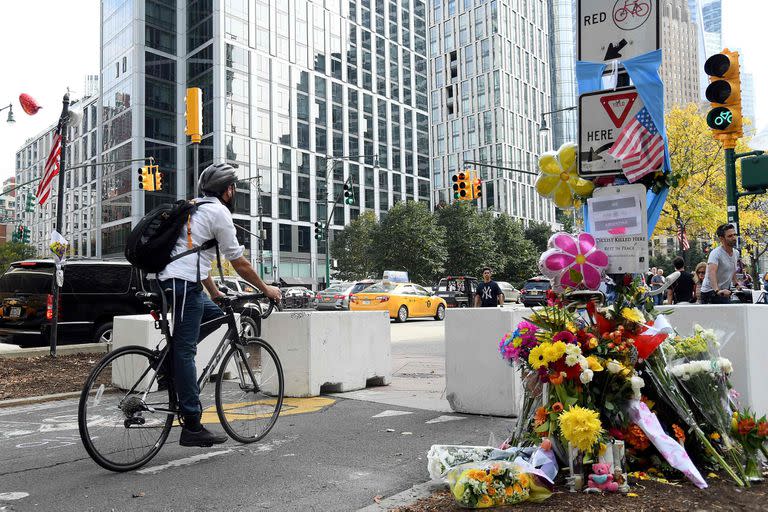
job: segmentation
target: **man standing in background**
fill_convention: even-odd
[[[499,286],[495,281],[491,280],[491,269],[488,267],[484,267],[482,272],[483,282],[478,285],[475,295],[474,303],[474,307],[493,307],[504,304],[504,296]]]

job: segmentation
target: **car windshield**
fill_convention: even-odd
[[[393,291],[399,286],[395,283],[378,283],[369,287],[364,290],[365,293],[388,293]]]
[[[322,291],[325,293],[337,293],[343,291],[346,287],[346,285],[333,285]]]
[[[541,281],[538,280],[534,281],[527,281],[524,287],[527,290],[548,290],[550,286],[549,281]]]
[[[12,266],[7,272],[0,277],[0,292],[13,293],[19,292],[23,293],[44,294],[50,293],[52,284],[51,279],[53,272],[53,266],[40,266],[30,267]]]
[[[374,283],[368,282],[364,282],[366,283],[356,283],[353,287],[350,293],[354,294],[359,292],[365,290],[369,289]]]

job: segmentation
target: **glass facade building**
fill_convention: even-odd
[[[575,67],[576,61],[576,4],[574,0],[553,0],[549,1],[551,44],[550,53],[552,89],[553,90],[551,108],[552,114],[545,118],[552,132],[552,144],[555,149],[566,142],[578,142],[578,116],[576,110],[555,111],[576,106],[578,102],[578,91]]]
[[[451,176],[464,167],[465,161],[479,161],[535,173],[538,154],[551,145],[539,133],[540,114],[551,108],[549,8],[544,0],[430,0],[429,40],[430,50],[430,109],[432,128],[432,166],[435,203],[447,203],[453,201]],[[539,220],[554,222],[554,206],[536,193],[533,187],[535,177],[518,172],[480,167],[480,174],[484,181],[482,203],[484,209],[505,213],[524,221]]]

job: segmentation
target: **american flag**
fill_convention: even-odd
[[[36,194],[39,204],[43,205],[51,195],[53,178],[59,174],[62,143],[61,126],[59,126],[54,134],[51,151],[47,159],[42,177],[37,190]]]
[[[650,173],[654,172],[661,167],[664,157],[664,140],[658,132],[647,109],[643,107],[628,125],[624,127],[608,152],[612,156],[621,162],[622,169],[629,182],[633,183]]]
[[[683,251],[686,251],[690,249],[690,245],[688,240],[684,226],[681,224],[678,225],[677,236],[678,240]]]

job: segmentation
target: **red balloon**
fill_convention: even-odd
[[[38,105],[36,101],[29,95],[23,92],[19,97],[19,101],[23,110],[29,115],[33,115],[37,113],[42,107]]]

